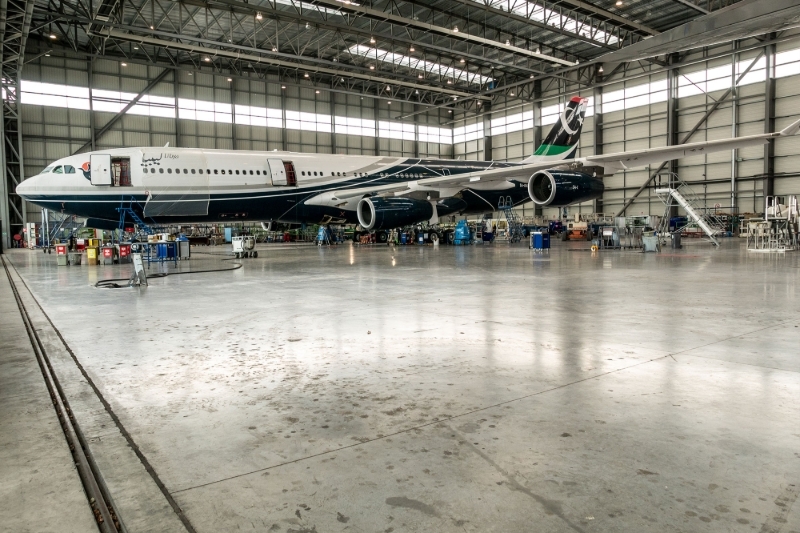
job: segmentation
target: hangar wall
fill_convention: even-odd
[[[761,133],[772,129],[764,117],[774,115],[774,129],[780,129],[800,117],[800,31],[766,48],[754,39],[686,55],[674,69],[642,62],[599,79],[592,89],[558,78],[546,79],[533,102],[523,103],[511,97],[495,103],[491,114],[465,118],[437,108],[402,124],[393,117],[422,109],[413,104],[332,92],[323,87],[284,85],[277,79],[253,80],[183,70],[168,73],[137,105],[96,142],[97,148],[167,144],[188,147],[386,155],[519,161],[532,154],[537,143],[557,119],[565,101],[577,93],[591,98],[578,155],[609,153],[667,145],[671,94],[677,140],[682,140],[714,104],[719,106],[691,137],[689,142]],[[26,176],[34,175],[49,162],[80,150],[128,101],[163,71],[160,67],[98,59],[93,62],[42,56],[25,65],[22,105]],[[677,172],[710,205],[731,206],[733,184],[735,205],[741,213],[762,211],[764,191],[772,187],[776,195],[800,194],[800,137],[776,140],[774,148],[774,186],[767,183],[764,147],[690,157],[678,161]],[[604,179],[607,190],[600,204],[588,202],[571,210],[616,213],[658,166],[629,170]],[[663,214],[663,204],[647,189],[628,210],[627,214]],[[722,97],[749,67],[732,97]],[[29,205],[29,220],[39,220],[39,210]],[[520,208],[521,215],[535,214],[531,203]],[[486,137],[491,137],[491,154],[485,153]],[[545,209],[545,214],[556,215],[555,209]],[[598,121],[603,134],[596,135]],[[88,97],[91,76],[92,98]]]

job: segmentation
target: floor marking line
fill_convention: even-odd
[[[774,327],[783,323],[783,322],[709,343],[677,352],[670,353],[623,367],[547,389],[480,408],[449,417],[436,420],[379,437],[321,452],[307,456],[223,478],[205,483],[173,491],[174,494],[200,488],[277,468],[310,459],[367,444],[420,429],[442,422],[446,422],[457,418],[466,416],[557,390],[590,380],[599,378],[649,363],[670,357],[674,359],[674,355],[701,348]],[[784,322],[792,321],[797,319],[788,319]]]
[[[579,383],[595,379],[655,361],[669,357],[669,354],[619,368],[546,389],[533,393],[469,411],[448,417],[438,419],[386,435],[355,443],[284,462],[223,478],[194,486],[173,491],[174,494],[208,486],[215,484],[285,466],[321,456],[330,454],[356,447],[361,446],[420,429],[436,424],[445,422],[484,411],[567,387]]]

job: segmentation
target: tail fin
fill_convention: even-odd
[[[524,162],[553,161],[560,161],[574,158],[579,140],[585,115],[588,99],[575,96],[567,104],[563,112],[532,157],[527,158]]]

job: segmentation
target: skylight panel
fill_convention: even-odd
[[[614,44],[618,42],[618,38],[614,35],[564,15],[535,3],[524,0],[496,0],[489,3],[491,7],[516,14],[548,25],[560,27],[566,31],[584,36],[601,43]],[[479,0],[472,0],[477,3],[484,4]]]
[[[350,47],[348,51],[352,54],[380,61],[394,64],[452,79],[473,84],[483,85],[493,80],[493,78],[453,67],[383,50],[364,45],[357,44]]]

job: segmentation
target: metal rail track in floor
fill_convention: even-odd
[[[2,263],[43,377],[66,440],[73,458],[100,533],[127,533],[124,527],[116,515],[110,495],[78,424],[74,418],[67,398],[53,369],[44,346],[39,337],[13,280],[5,258],[3,256]]]

